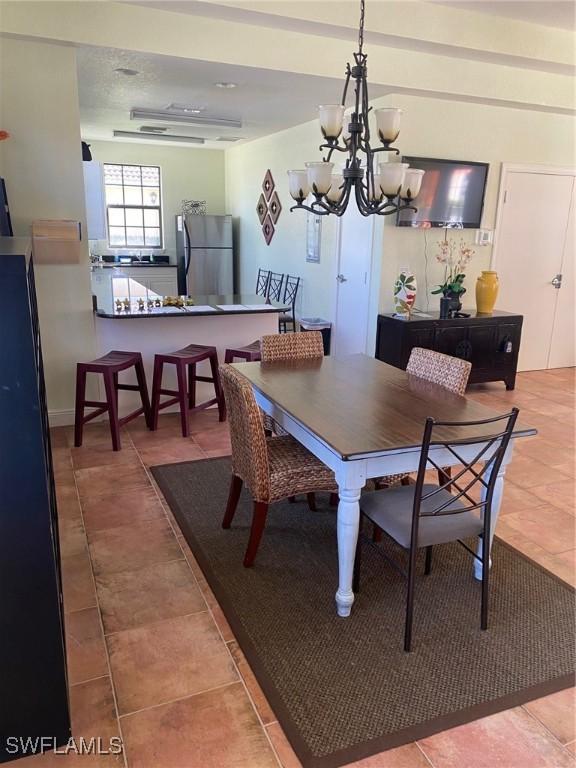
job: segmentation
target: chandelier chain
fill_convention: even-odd
[[[365,9],[365,0],[361,0],[360,6],[360,12],[359,35],[358,40],[359,48],[359,52],[361,55],[363,51],[364,37],[364,31]]]

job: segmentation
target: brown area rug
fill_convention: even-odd
[[[249,496],[244,492],[231,530],[221,529],[230,473],[228,457],[155,467],[151,469],[281,724],[305,768],[338,766],[573,685],[575,616],[573,590],[524,556],[497,540],[494,545],[489,630],[483,633],[479,628],[480,584],[472,578],[472,557],[457,544],[435,547],[432,574],[417,578],[413,652],[405,655],[402,645],[406,583],[370,543],[364,544],[361,589],[349,619],[336,616],[334,597],[337,584],[336,515],[325,496],[318,494],[318,513],[310,512],[304,500],[295,504],[283,503],[273,506],[254,568],[243,569],[242,560],[247,542],[251,508]]]

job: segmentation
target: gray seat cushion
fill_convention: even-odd
[[[361,509],[364,514],[407,550],[410,546],[413,505],[415,485],[391,488],[366,494],[361,500]],[[418,536],[418,548],[457,540],[478,535],[483,531],[483,525],[478,511],[463,511],[459,513],[433,515],[434,511],[453,496],[446,490],[442,489],[429,499],[422,502]],[[459,500],[454,499],[443,511],[454,510],[465,510],[465,505]],[[423,496],[439,486],[426,483],[423,487]]]

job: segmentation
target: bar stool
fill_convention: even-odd
[[[224,398],[219,376],[217,351],[215,347],[192,344],[182,349],[167,354],[155,354],[152,394],[151,430],[156,430],[158,425],[158,416],[160,410],[176,403],[180,403],[180,410],[182,434],[186,438],[189,434],[188,411],[198,411],[217,403],[219,414],[219,421],[224,421],[226,417]],[[173,390],[162,389],[163,364],[172,364],[176,366],[177,382],[178,390]],[[214,383],[215,397],[200,404],[196,404],[196,381]],[[196,364],[208,359],[211,369],[212,377],[196,375]],[[171,398],[161,403],[160,395],[171,395]],[[186,376],[186,367],[188,367],[188,387]]]
[[[226,349],[225,356],[225,363],[232,363],[234,359],[239,358],[248,362],[261,361],[260,342],[261,341],[257,340],[243,347]]]
[[[149,427],[151,423],[151,413],[145,375],[141,353],[114,350],[99,358],[92,361],[77,364],[75,419],[75,447],[81,447],[83,437],[83,425],[108,410],[112,442],[114,451],[121,450],[120,433],[120,427],[143,413]],[[86,401],[85,394],[87,373],[95,373],[102,374],[104,382],[106,397],[106,402]],[[119,419],[118,410],[118,390],[139,391],[142,402],[142,407]],[[126,370],[134,366],[138,384],[134,385],[119,383],[118,377],[119,372]],[[98,409],[85,416],[83,411],[86,407]]]

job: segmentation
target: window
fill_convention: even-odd
[[[107,212],[108,243],[111,248],[162,248],[161,187],[160,168],[156,166],[149,166],[110,164],[104,164],[104,177]]]

